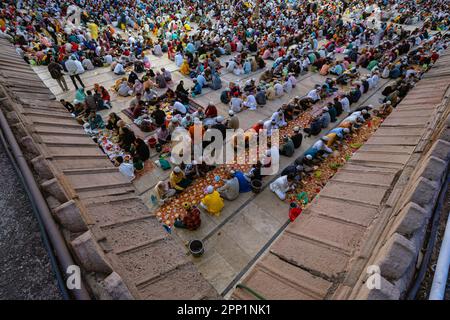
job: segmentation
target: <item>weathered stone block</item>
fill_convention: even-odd
[[[33,140],[30,136],[26,136],[21,139],[20,138],[20,143],[23,148],[23,151],[26,156],[30,159],[31,158],[33,158],[39,155],[39,151],[36,145]]]
[[[62,226],[72,232],[80,232],[87,231],[88,229],[84,220],[82,214],[80,210],[77,206],[74,200],[70,200],[65,203],[54,209],[54,213],[57,219]]]
[[[365,285],[362,286],[357,296],[356,295],[356,300],[398,300],[400,296],[400,293],[396,287],[391,283],[383,277],[380,277],[380,289],[370,289]]]
[[[421,174],[421,176],[432,181],[436,181],[440,183],[441,183],[447,166],[447,162],[439,158],[431,155],[424,165],[423,171]]]
[[[43,156],[34,157],[31,161],[33,168],[41,179],[48,180],[54,178],[54,176],[46,160]]]
[[[410,235],[420,228],[423,227],[426,221],[429,217],[431,213],[431,210],[426,210],[413,202],[409,202],[400,212],[397,218],[396,224],[394,230],[398,233],[404,235]]]
[[[450,160],[450,142],[449,142],[439,139],[432,146],[430,154],[445,161],[446,161]]]
[[[45,181],[41,184],[42,188],[50,195],[54,197],[61,203],[65,203],[68,199],[61,185],[57,179],[55,178],[54,178],[49,180]]]
[[[110,275],[103,280],[103,285],[105,289],[111,297],[111,299],[116,300],[134,300],[133,296],[130,292],[128,288],[125,284],[123,280],[120,276],[120,275],[113,271]]]
[[[440,183],[431,181],[423,177],[419,177],[416,182],[410,195],[406,202],[414,202],[427,210],[429,208],[434,206],[437,197],[440,189]]]
[[[382,248],[375,261],[374,264],[379,266],[381,274],[385,278],[394,280],[399,279],[413,262],[416,255],[416,250],[414,244],[403,236],[395,232],[388,240]]]
[[[112,272],[112,268],[107,261],[106,257],[97,242],[91,231],[87,231],[75,239],[71,243],[73,248],[80,262],[85,270],[89,272],[95,272],[104,273],[108,274]]]

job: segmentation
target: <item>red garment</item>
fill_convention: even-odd
[[[301,214],[302,210],[302,209],[298,207],[294,207],[289,210],[289,218],[291,221],[292,222]]]
[[[217,117],[218,113],[217,108],[215,106],[211,105],[207,107],[205,111],[205,116],[208,118],[212,118]]]
[[[102,100],[106,101],[110,101],[110,96],[108,92],[106,91],[108,90],[103,90],[102,93]]]
[[[184,223],[187,229],[192,231],[197,229],[199,228],[201,224],[200,213],[199,209],[197,207],[193,207],[192,209],[187,212],[183,219],[183,223]]]
[[[254,129],[258,134],[260,130],[263,129],[263,124],[260,124],[258,123],[254,125],[253,124],[252,129]]]

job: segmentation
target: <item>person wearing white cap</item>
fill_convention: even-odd
[[[337,127],[329,131],[329,134],[333,133],[336,134],[337,138],[341,139],[339,140],[343,139],[346,134],[350,133],[350,129],[348,128]]]
[[[187,178],[186,177],[184,173],[179,166],[176,166],[171,173],[169,177],[170,184],[172,188],[174,188],[177,192],[178,193],[182,192],[183,190],[191,184],[192,180],[191,180]]]
[[[300,164],[294,163],[283,169],[280,175],[282,176],[287,175],[293,176],[295,181],[300,181],[303,175],[303,166]]]
[[[239,119],[234,113],[232,110],[229,110],[229,113],[230,117],[227,121],[227,128],[231,129],[236,130],[239,128]]]
[[[293,142],[288,135],[283,138],[283,143],[280,147],[280,154],[284,155],[285,156],[290,157],[294,154],[295,150],[295,147]]]
[[[328,107],[324,107],[322,110],[322,115],[320,119],[322,126],[322,128],[327,128],[329,125],[331,121],[331,118]]]
[[[305,151],[305,156],[310,155],[313,159],[318,157],[325,153],[331,153],[333,152],[331,148],[329,148],[325,143],[329,141],[329,137],[323,136],[322,138],[313,144],[310,148]]]
[[[293,184],[293,177],[290,175],[283,175],[278,178],[273,182],[270,185],[270,190],[276,194],[280,200],[285,200],[287,192],[294,189],[295,187]]]
[[[246,107],[253,111],[256,110],[257,106],[257,102],[253,94],[248,94],[244,103],[242,104]]]
[[[267,130],[266,131],[267,136],[270,137],[272,135],[272,131],[275,129],[278,129],[278,127],[275,119],[270,119],[266,121],[265,121],[263,125],[263,129]]]
[[[283,127],[287,125],[287,123],[285,120],[284,113],[281,111],[277,111],[273,113],[271,117],[271,120],[275,120],[276,126],[279,127]]]
[[[239,181],[235,174],[234,170],[230,170],[229,175],[229,179],[224,179],[225,184],[217,190],[224,199],[231,201],[236,199],[239,195]]]
[[[294,145],[295,149],[297,149],[301,146],[303,138],[303,136],[301,132],[300,131],[300,127],[296,126],[293,129],[294,132],[292,136],[291,135],[291,139]]]
[[[221,211],[222,210],[224,206],[224,202],[218,191],[214,190],[214,186],[210,185],[206,188],[206,194],[203,198],[200,203],[201,207],[205,209],[207,212],[212,214],[216,216],[219,216]]]

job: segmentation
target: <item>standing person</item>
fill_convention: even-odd
[[[77,60],[75,56],[71,56],[71,58],[65,62],[66,70],[67,68],[70,77],[76,89],[78,89],[78,86],[75,80],[76,79],[78,80],[80,84],[83,88],[85,87],[79,75],[83,73],[85,71],[80,61]]]
[[[48,66],[48,70],[51,75],[52,78],[55,79],[63,91],[69,91],[69,89],[65,80],[64,76],[62,72],[64,70],[62,66],[58,63],[54,61],[54,58],[52,58],[50,63]]]

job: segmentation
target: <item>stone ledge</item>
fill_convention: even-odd
[[[104,288],[112,300],[134,300],[133,296],[127,287],[123,280],[118,273],[113,272],[101,282],[102,287]]]
[[[423,177],[419,177],[414,183],[412,189],[408,192],[406,200],[404,203],[413,202],[421,206],[426,210],[428,210],[433,207],[435,203],[439,193],[440,187],[440,183],[435,181],[431,181]]]
[[[413,243],[398,233],[394,233],[387,241],[381,249],[374,263],[380,267],[381,275],[386,278],[392,280],[397,280],[404,274],[413,261],[416,255],[416,249]]]
[[[355,300],[398,300],[400,297],[400,293],[396,287],[390,282],[383,277],[380,277],[380,289],[369,289],[366,284],[363,285],[357,295]]]
[[[57,219],[63,227],[74,233],[87,231],[88,229],[81,212],[74,200],[69,200],[61,205],[54,209],[54,213]]]
[[[83,267],[87,272],[111,273],[113,270],[106,257],[91,231],[87,231],[79,236],[71,242],[71,244],[77,256],[79,261]]]
[[[430,151],[430,155],[441,159],[445,161],[449,161],[450,159],[450,142],[448,142],[444,140],[438,139],[433,145]]]
[[[394,232],[398,233],[404,236],[409,237],[415,232],[419,229],[422,228],[431,214],[431,210],[426,210],[417,204],[413,202],[409,202],[399,213],[397,217],[393,228]]]

